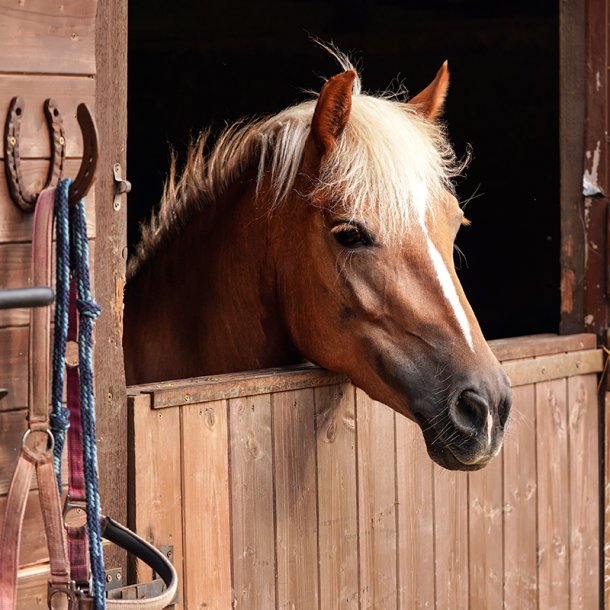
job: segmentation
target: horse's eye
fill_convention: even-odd
[[[367,240],[358,227],[352,224],[342,224],[333,228],[331,231],[337,241],[344,247],[355,247],[359,245],[363,245],[367,243]]]

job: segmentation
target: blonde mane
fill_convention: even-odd
[[[354,82],[350,118],[334,152],[326,160],[311,194],[312,198],[323,197],[334,205],[341,204],[353,215],[374,219],[382,235],[389,239],[402,235],[414,219],[421,222],[426,212],[446,189],[452,190],[452,179],[461,172],[463,164],[459,164],[441,126],[427,121],[415,108],[404,101],[404,93],[362,94],[359,75]],[[168,242],[175,238],[205,207],[220,199],[230,186],[248,169],[256,172],[256,188],[259,193],[264,178],[268,177],[274,194],[271,209],[284,203],[295,184],[317,99],[311,99],[263,120],[230,126],[221,133],[213,150],[206,154],[207,130],[190,148],[183,175],[178,178],[174,158],[158,213],[153,216],[149,225],[142,227],[142,239],[128,266],[128,279],[134,278]],[[345,70],[355,69],[346,56],[331,50]]]

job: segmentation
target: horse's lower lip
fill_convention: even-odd
[[[449,470],[475,471],[481,469],[487,465],[493,456],[472,462],[466,462],[460,459],[454,452],[452,448],[432,425],[428,419],[421,413],[414,413],[417,419],[425,439],[428,453],[431,459],[439,465]]]

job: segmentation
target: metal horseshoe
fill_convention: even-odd
[[[21,121],[25,107],[25,100],[18,95],[10,103],[5,126],[4,148],[5,156],[5,170],[10,193],[15,204],[25,212],[32,212],[35,207],[38,194],[30,192],[27,188],[21,174],[21,161],[19,151],[19,141]],[[46,99],[44,109],[50,137],[51,161],[44,188],[55,185],[62,175],[65,156],[65,137],[62,119],[54,99]]]

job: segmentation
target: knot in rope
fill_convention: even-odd
[[[85,316],[93,320],[97,319],[101,312],[101,308],[92,300],[76,299],[76,305],[79,312],[82,316]]]
[[[62,406],[60,412],[53,412],[50,416],[50,421],[53,431],[65,432],[69,428],[70,424],[70,418],[69,420],[70,413],[69,409]]]

